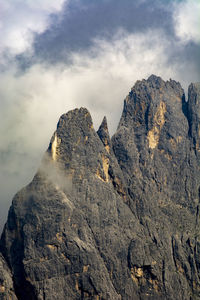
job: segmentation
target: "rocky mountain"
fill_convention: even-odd
[[[189,85],[188,102],[180,84],[172,80],[166,82],[152,74],[147,80],[137,81],[124,102],[124,107],[117,131],[111,140],[105,117],[97,132],[94,130],[90,114],[86,108],[75,109],[61,116],[54,134],[37,173],[30,184],[24,188],[14,197],[0,243],[0,299],[39,300],[69,299],[122,300],[191,300],[200,299],[200,226],[199,222],[200,194],[200,84]]]

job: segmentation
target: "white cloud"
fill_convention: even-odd
[[[185,43],[192,41],[196,43],[200,43],[200,1],[196,0],[183,0],[185,1],[176,2],[174,6],[174,15],[173,13],[175,30],[177,37],[178,37]]]
[[[49,15],[60,11],[64,2],[64,0],[23,0],[3,0],[1,3],[0,35],[1,44],[0,47],[0,63],[4,63],[3,62],[1,57],[5,51],[10,53],[10,55],[14,55],[19,54],[26,50],[30,50],[34,32],[42,33],[47,27],[49,20]]]

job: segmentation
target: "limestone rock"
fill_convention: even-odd
[[[188,114],[189,118],[190,134],[193,140],[194,146],[197,153],[200,151],[200,144],[199,146],[200,138],[200,84],[198,83],[196,84],[192,84],[189,86],[188,93]]]
[[[14,290],[12,278],[12,276],[7,264],[1,254],[0,257],[0,300],[17,300]]]
[[[3,288],[3,299],[32,299],[45,300],[61,299],[132,300],[161,299],[187,300],[200,299],[200,241],[199,218],[200,181],[199,139],[200,97],[198,84],[192,84],[189,88],[189,99],[186,103],[184,92],[179,83],[172,80],[166,82],[153,74],[146,80],[138,81],[124,101],[124,107],[117,131],[111,139],[109,135],[106,117],[95,133],[90,114],[86,108],[75,109],[61,116],[39,169],[32,182],[14,197],[5,228],[1,238],[0,283]]]

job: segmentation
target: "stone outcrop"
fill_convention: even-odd
[[[124,107],[117,131],[111,139],[105,117],[96,133],[89,112],[84,108],[74,110],[62,115],[37,173],[30,184],[19,192],[14,198],[1,239],[0,274],[0,299],[49,299],[84,299],[165,300],[191,300],[200,299],[200,245],[199,212],[200,190],[200,131],[199,127],[200,113],[200,91],[199,84],[190,84],[187,102],[184,93],[179,83],[172,80],[165,82],[159,77],[152,75],[147,80],[137,81],[124,102]]]

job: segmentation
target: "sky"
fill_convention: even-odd
[[[181,83],[187,95],[187,88],[190,83],[200,81],[200,0],[65,0],[2,0],[0,5],[0,142],[0,231],[2,230],[14,194],[31,181],[39,166],[42,157],[47,148],[51,137],[56,128],[57,122],[61,114],[77,107],[87,107],[91,113],[96,131],[102,120],[106,114],[111,135],[115,132],[122,111],[123,101],[136,80],[146,79],[152,74],[160,76],[165,80],[172,78]]]

